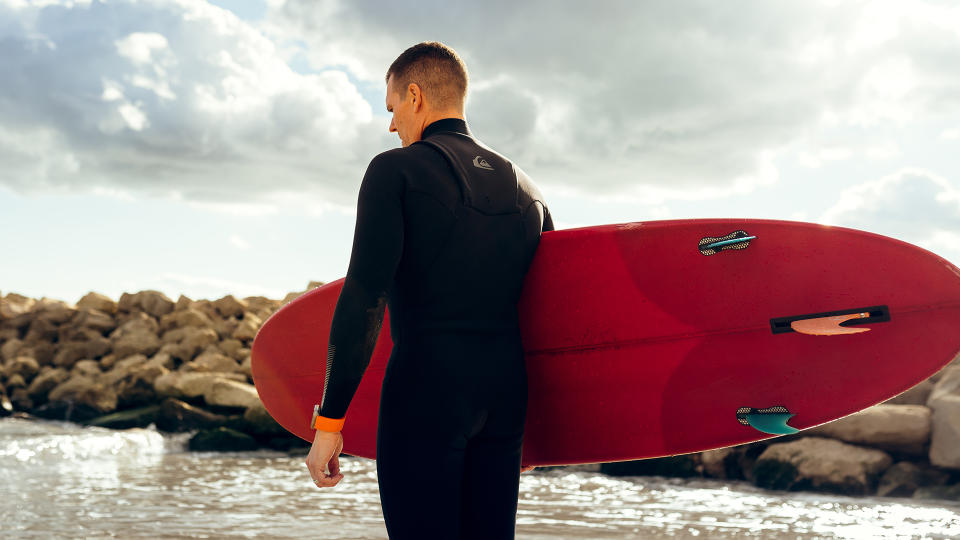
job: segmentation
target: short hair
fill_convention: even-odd
[[[419,43],[408,48],[396,58],[387,71],[385,80],[389,81],[391,74],[394,78],[395,88],[400,90],[402,94],[410,83],[418,84],[429,99],[440,109],[463,107],[467,95],[468,76],[465,64],[453,48],[439,42],[433,41]]]

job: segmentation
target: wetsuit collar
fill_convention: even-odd
[[[425,139],[429,136],[436,133],[444,131],[450,131],[472,136],[472,135],[468,128],[466,123],[463,119],[455,118],[444,118],[433,122],[424,128],[420,139]]]

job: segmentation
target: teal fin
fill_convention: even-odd
[[[762,432],[777,435],[793,434],[800,430],[787,425],[787,421],[795,415],[790,413],[750,413],[746,415],[746,421],[754,428]]]

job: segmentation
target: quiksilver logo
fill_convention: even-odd
[[[473,159],[473,165],[478,168],[489,170],[494,170],[492,166],[484,159],[478,155]]]

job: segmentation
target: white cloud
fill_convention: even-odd
[[[343,73],[332,71],[304,76],[290,69],[272,41],[231,13],[198,0],[121,0],[107,3],[59,2],[0,4],[0,138],[0,182],[24,194],[44,189],[82,190],[91,184],[159,195],[178,192],[185,199],[207,202],[255,204],[263,196],[278,190],[296,190],[302,199],[351,204],[366,162],[390,140],[380,121],[375,122],[369,105]]]
[[[248,250],[252,247],[246,240],[238,235],[231,235],[228,240],[230,244],[234,246],[241,250]]]
[[[882,234],[913,243],[938,252],[954,261],[960,261],[960,245],[956,231],[960,230],[960,191],[948,180],[932,172],[920,169],[906,169],[875,181],[866,182],[844,190],[836,203],[821,216],[820,221],[827,224],[844,226]]]
[[[960,60],[956,28],[960,9],[949,4],[775,2],[750,4],[750,9],[731,9],[727,4],[686,1],[663,3],[612,2],[558,5],[547,0],[453,4],[437,0],[418,3],[419,17],[409,18],[407,4],[358,1],[272,1],[267,26],[277,36],[295,37],[308,43],[308,56],[315,65],[343,65],[361,80],[380,81],[387,66],[405,47],[425,39],[440,39],[456,48],[470,68],[472,91],[467,113],[477,135],[518,162],[539,182],[552,188],[563,183],[591,196],[604,192],[639,194],[654,191],[670,198],[687,198],[690,192],[719,195],[732,188],[749,191],[778,177],[772,158],[798,143],[808,144],[808,166],[852,158],[858,141],[839,141],[843,154],[818,151],[820,131],[835,126],[895,127],[923,118],[941,118],[944,110],[957,110],[960,74],[950,67]],[[889,147],[868,154],[872,159],[890,156]],[[477,21],[497,21],[494,37],[489,26]]]

